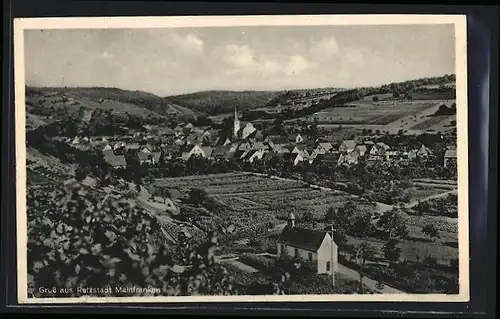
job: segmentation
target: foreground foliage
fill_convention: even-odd
[[[157,295],[225,295],[233,293],[226,269],[214,263],[214,256],[217,244],[217,237],[212,233],[203,245],[192,248],[186,239],[180,237],[178,245],[182,258],[175,260],[172,248],[168,246],[162,228],[155,218],[125,199],[104,198],[77,186],[76,188],[60,190],[56,189],[50,194],[33,190],[28,192],[28,287],[32,297],[67,297],[85,295],[104,296]],[[76,287],[85,287],[97,289],[111,287],[108,291],[81,292]],[[48,292],[42,288],[50,288]],[[155,288],[149,290],[143,288]]]

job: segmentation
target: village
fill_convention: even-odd
[[[392,163],[418,161],[428,161],[439,157],[438,165],[445,167],[456,164],[456,146],[450,145],[446,150],[434,150],[423,144],[414,148],[401,147],[373,141],[371,136],[359,136],[354,139],[329,141],[329,136],[317,136],[313,139],[298,132],[285,135],[265,135],[250,122],[242,124],[235,109],[232,132],[226,132],[208,127],[195,127],[190,122],[172,129],[158,126],[145,125],[143,130],[132,132],[127,136],[102,136],[98,137],[76,136],[72,138],[56,138],[79,150],[100,152],[105,162],[115,169],[125,169],[130,162],[137,162],[142,165],[158,166],[161,161],[176,159],[186,161],[195,156],[215,161],[234,160],[244,163],[253,163],[258,160],[267,163],[273,159],[280,158],[289,165],[296,166],[302,163],[314,164],[325,162],[335,165],[356,165],[359,161]]]

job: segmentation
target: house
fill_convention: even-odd
[[[225,157],[226,153],[230,152],[229,151],[229,147],[222,145],[218,145],[213,149],[212,153],[212,157],[216,159]]]
[[[85,136],[85,138],[84,136],[81,140],[82,143],[87,143],[91,140],[89,138]]]
[[[167,136],[171,136],[175,135],[176,132],[172,129],[168,127],[163,127],[159,129],[159,133],[162,135]]]
[[[401,155],[399,151],[395,150],[390,150],[385,152],[385,157],[387,161],[390,161],[398,159]]]
[[[153,149],[153,147],[151,145],[147,144],[146,145],[142,145],[139,152],[143,153],[147,153],[148,154],[152,153]]]
[[[223,144],[221,145],[226,146],[231,144],[231,140],[227,138],[226,138],[223,143]]]
[[[165,160],[172,160],[170,159],[181,157],[182,153],[181,154],[182,149],[180,146],[176,145],[168,145],[161,147],[161,152],[163,152]]]
[[[102,146],[101,150],[102,152],[111,150],[112,151],[113,149],[111,145],[109,144],[105,144],[107,145]]]
[[[286,137],[281,135],[269,135],[265,138],[264,142],[268,142],[267,143],[271,142],[275,144],[284,144],[288,142]]]
[[[281,155],[275,152],[271,151],[265,153],[262,159],[265,163],[268,163],[272,161],[273,159],[278,160],[281,156]]]
[[[244,160],[250,163],[252,163],[256,160],[261,160],[263,157],[265,153],[263,150],[252,150],[248,152],[247,152],[244,158]]]
[[[181,157],[183,160],[187,160],[193,155],[205,157],[204,151],[203,150],[200,146],[196,145],[187,145],[189,146],[185,146],[181,151]]]
[[[380,143],[376,143],[376,145],[375,145],[377,148],[379,152],[382,155],[389,150],[390,150],[390,146],[389,146],[386,144],[382,142],[378,142]]]
[[[445,151],[443,165],[444,167],[448,167],[451,165],[457,165],[457,158],[456,149],[449,149]]]
[[[311,157],[314,158],[321,154],[325,154],[328,153],[329,150],[333,149],[333,146],[329,143],[319,143],[316,147],[310,154]]]
[[[297,144],[302,143],[304,142],[304,138],[300,135],[302,134],[291,134],[287,135],[287,142],[293,143]]]
[[[254,150],[269,150],[269,146],[262,142],[254,142],[253,144],[252,142],[251,148]]]
[[[192,132],[186,137],[184,141],[188,144],[198,144],[202,143],[203,139],[203,135],[197,132]]]
[[[317,155],[316,160],[326,163],[332,166],[337,165],[339,161],[339,159],[342,154],[339,152],[331,152],[333,153],[323,154],[318,154],[318,157]]]
[[[254,132],[250,133],[247,137],[247,139],[255,142],[256,141],[263,141],[264,139],[264,135],[260,130],[256,129]]]
[[[239,145],[238,143],[234,143],[230,145],[229,152],[234,152],[238,150],[239,149]]]
[[[299,145],[295,146],[291,152],[291,153],[295,153],[300,154],[305,158],[305,157],[309,157],[309,154],[305,146],[303,145]]]
[[[124,155],[114,155],[112,156],[106,156],[103,158],[105,162],[109,165],[114,169],[118,169],[122,168],[122,169],[126,168],[127,164],[126,159]]]
[[[207,146],[201,146],[202,152],[203,150],[204,157],[209,158],[213,157],[212,156],[213,151],[213,147]]]
[[[180,136],[178,137],[174,140],[174,144],[180,146],[187,144],[185,140]]]
[[[125,150],[126,152],[133,151],[139,151],[141,147],[138,143],[130,143],[125,146]]]
[[[376,143],[367,148],[368,158],[368,160],[372,161],[381,159],[385,156],[386,150],[387,152],[390,148],[390,147],[384,143]]]
[[[150,153],[144,152],[140,152],[136,155],[138,156],[138,160],[140,164],[146,164],[153,165],[158,164],[161,156],[161,152],[156,152]]]
[[[237,150],[241,150],[245,151],[253,149],[252,148],[251,144],[248,142],[244,142],[240,144],[239,145],[237,149]]]
[[[108,139],[104,136],[100,136],[98,137],[93,137],[91,138],[91,142],[98,143],[107,143],[108,141]]]
[[[301,154],[297,153],[286,153],[282,155],[284,156],[283,157],[285,161],[286,162],[291,163],[295,166],[299,164],[300,162],[304,161],[304,158]]]
[[[410,150],[407,155],[408,160],[412,161],[416,159],[417,157],[418,150],[412,149],[414,150]]]
[[[293,258],[300,258],[306,261],[312,270],[319,274],[334,274],[338,269],[338,247],[328,232],[302,228],[295,226],[295,218],[292,212],[289,214],[288,223],[282,231],[277,242],[277,249],[278,255],[284,255]]]
[[[341,152],[338,161],[338,165],[344,164],[345,165],[354,165],[358,163],[359,161],[360,156],[359,153],[354,150],[347,154],[342,154]]]
[[[333,150],[333,145],[331,143],[327,142],[320,142],[317,147],[325,151],[321,153],[325,154]]]
[[[417,152],[417,156],[421,158],[427,158],[432,155],[432,152],[429,148],[424,145],[423,144]]]
[[[360,155],[358,156],[364,157],[367,151],[367,146],[362,144],[360,145],[356,145],[354,149],[354,151],[358,153]]]
[[[75,145],[80,143],[80,138],[76,136],[75,136],[71,142],[71,144]]]
[[[102,156],[105,157],[109,156],[113,156],[115,155],[112,149],[107,149],[102,151]]]
[[[292,146],[285,144],[275,144],[273,150],[274,151],[280,154],[285,154],[290,153],[293,148]]]
[[[252,123],[248,122],[245,126],[241,131],[241,136],[244,140],[245,139],[251,134],[255,132],[256,130]]]
[[[126,146],[125,142],[115,142],[113,145],[113,150],[116,150]]]
[[[231,159],[239,160],[245,157],[245,155],[250,151],[244,150],[238,150],[234,152],[230,152],[226,155],[230,157],[227,158],[229,159],[233,158]]]
[[[347,154],[352,152],[355,148],[357,144],[354,140],[344,140],[339,147],[339,151],[342,153]]]

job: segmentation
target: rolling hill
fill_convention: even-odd
[[[178,105],[181,105],[187,108],[212,115],[231,112],[237,107],[239,111],[254,109],[263,107],[269,103],[274,98],[282,93],[278,91],[203,91],[194,93],[181,95],[169,96],[166,99]]]
[[[62,88],[44,87],[26,87],[26,103],[28,112],[48,116],[55,113],[59,110],[72,114],[79,111],[81,107],[91,110],[99,109],[110,111],[116,113],[127,113],[142,117],[168,117],[174,115],[185,115],[196,116],[197,112],[185,107],[173,103],[168,100],[150,93],[139,91],[131,91],[114,88],[90,87],[92,88],[70,88],[66,87]]]

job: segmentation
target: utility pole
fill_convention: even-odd
[[[331,248],[331,268],[332,286],[336,285],[335,284],[335,279],[334,262],[334,257],[333,259],[334,251],[334,243],[335,245],[334,238],[334,227],[332,222],[331,229],[331,235],[332,239]]]

